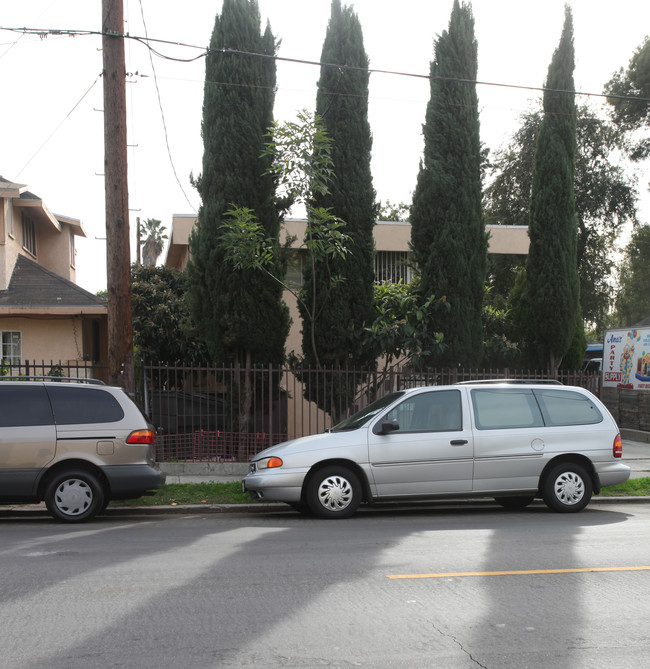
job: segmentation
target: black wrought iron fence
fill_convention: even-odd
[[[253,366],[248,368],[237,366],[137,365],[136,370],[136,399],[158,429],[157,454],[160,461],[228,461],[245,462],[262,449],[286,440],[322,432],[387,392],[425,385],[446,385],[464,381],[510,379],[557,380],[567,385],[582,386],[600,396],[600,374],[573,372],[546,372],[504,369],[499,370],[458,368],[419,370],[396,366],[384,371],[372,371],[353,369],[308,369],[289,367]],[[106,380],[108,368],[83,362],[75,363],[26,361],[19,365],[0,365],[0,375],[12,377],[33,377],[54,378],[62,376]]]

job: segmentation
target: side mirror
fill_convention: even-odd
[[[379,428],[378,434],[388,434],[391,432],[399,430],[400,428],[398,421],[395,419],[390,420],[386,420],[381,422]]]

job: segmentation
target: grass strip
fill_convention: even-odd
[[[168,484],[153,495],[141,497],[136,499],[111,502],[111,506],[127,506],[131,507],[140,506],[180,505],[241,504],[252,503],[250,496],[241,492],[241,484],[237,481],[232,482],[213,483]],[[621,485],[603,488],[598,496],[602,497],[627,496],[650,496],[650,477],[631,479]]]

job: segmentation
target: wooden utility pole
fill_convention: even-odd
[[[126,73],[124,47],[123,0],[102,0],[102,30],[104,115],[106,230],[107,250],[108,334],[109,384],[122,386],[129,394],[135,391],[134,375],[131,294],[129,215],[127,165],[126,97],[125,88]]]

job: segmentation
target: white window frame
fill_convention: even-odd
[[[22,359],[22,332],[13,330],[4,330],[0,332],[0,338],[2,346],[0,360],[1,363],[16,364],[20,364]],[[12,335],[17,337],[17,341],[11,341]]]

